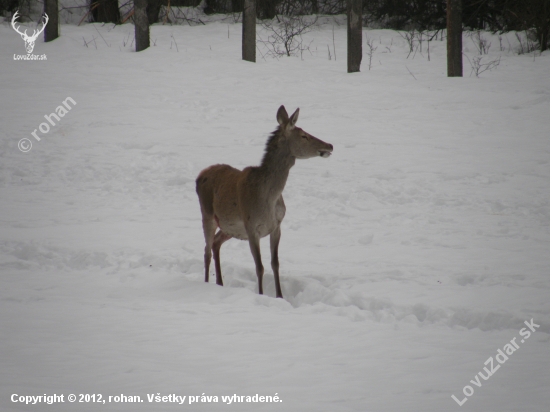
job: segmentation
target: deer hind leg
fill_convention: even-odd
[[[263,265],[262,265],[260,249],[259,237],[255,234],[251,236],[251,232],[248,232],[249,243],[250,249],[254,259],[256,267],[256,272],[258,280],[259,294],[263,294],[263,288],[262,284],[264,269]]]
[[[283,298],[280,284],[279,273],[279,269],[278,248],[281,235],[280,225],[270,234],[271,263],[272,269],[273,270],[276,289],[276,298]]]
[[[223,243],[232,238],[232,236],[226,234],[220,230],[215,235],[212,248],[215,265],[216,277],[216,284],[222,286],[223,286],[223,282],[221,273],[220,258],[220,249]]]
[[[214,219],[210,217],[203,216],[203,220],[202,221],[205,240],[206,245],[205,246],[204,258],[205,272],[205,282],[209,282],[209,271],[212,254],[212,249],[214,241],[217,225]]]

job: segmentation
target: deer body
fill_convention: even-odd
[[[290,118],[282,105],[277,112],[278,128],[270,137],[266,146],[266,152],[260,166],[248,167],[241,171],[228,165],[220,164],[211,166],[203,170],[196,179],[196,188],[201,208],[203,229],[206,243],[204,259],[205,263],[205,281],[209,282],[209,267],[213,251],[216,273],[216,284],[223,285],[220,266],[219,251],[223,243],[231,238],[235,238],[248,241],[255,262],[259,288],[259,293],[263,294],[262,279],[264,271],[261,259],[259,243],[261,238],[270,235],[271,255],[271,265],[275,276],[276,296],[282,298],[279,276],[278,245],[281,233],[280,226],[286,210],[282,194],[291,168],[295,163],[296,158],[329,157],[334,147],[295,127],[299,112],[299,108]]]

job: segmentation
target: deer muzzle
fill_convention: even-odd
[[[328,158],[332,153],[333,150],[333,146],[331,144],[327,144],[327,147],[324,149],[319,150],[319,156],[324,158]]]

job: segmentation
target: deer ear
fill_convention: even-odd
[[[277,119],[278,123],[282,126],[288,123],[289,121],[288,114],[284,106],[285,105],[281,105],[277,113]]]
[[[299,108],[296,109],[296,110],[290,118],[289,121],[289,126],[293,129],[298,119],[299,113]]]

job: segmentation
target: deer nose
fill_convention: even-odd
[[[328,144],[328,147],[329,145],[331,152],[333,149],[333,145],[332,144]]]

